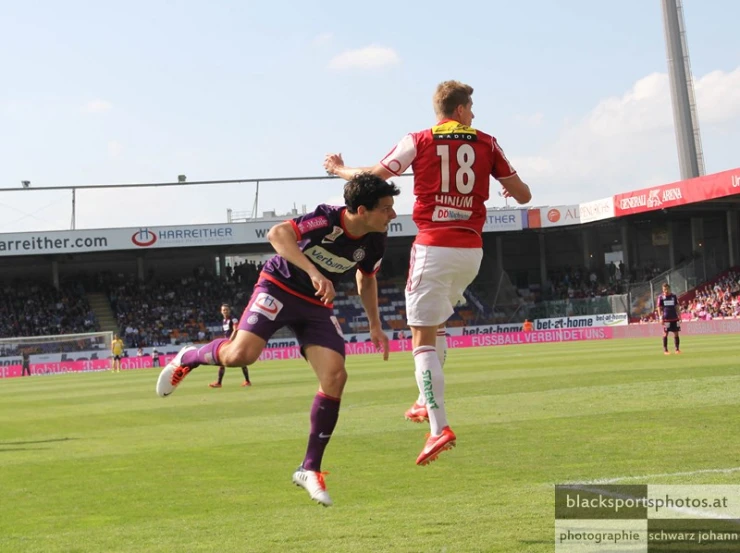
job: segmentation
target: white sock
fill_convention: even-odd
[[[424,386],[422,377],[420,371],[415,371],[415,376],[419,393],[418,397],[416,401],[416,405],[421,406],[426,405],[426,397],[424,393]]]
[[[444,329],[438,329],[437,334],[436,341],[436,345],[437,355],[440,362],[441,367],[444,368],[447,355],[447,343],[445,331]]]
[[[440,435],[443,428],[448,426],[444,404],[444,377],[441,365],[438,358],[436,348],[429,346],[420,346],[413,350],[416,373],[417,383],[421,382],[422,388],[425,392],[427,409],[432,435],[436,436]]]
[[[447,355],[447,343],[445,331],[444,329],[438,329],[436,340],[436,351],[441,367],[444,368]],[[426,398],[424,392],[424,385],[420,375],[417,370],[416,375],[417,384],[419,391],[419,395],[416,402],[417,405],[422,406],[426,404]]]

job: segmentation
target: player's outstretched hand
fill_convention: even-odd
[[[383,354],[383,360],[387,361],[389,357],[389,340],[387,335],[379,328],[375,327],[370,329],[370,337],[371,341],[377,350],[381,350]]]
[[[332,282],[320,273],[317,272],[309,276],[316,291],[315,295],[325,304],[330,304],[336,296],[335,290]]]
[[[344,162],[341,153],[337,154],[327,154],[323,163],[324,167],[328,174],[335,175],[338,167],[344,166]]]

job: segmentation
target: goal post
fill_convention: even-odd
[[[73,372],[86,372],[108,370],[111,366],[111,345],[113,337],[113,332],[95,332],[91,333],[22,337],[0,338],[0,378],[29,375],[55,374]]]

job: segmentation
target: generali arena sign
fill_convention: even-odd
[[[267,234],[273,225],[285,219],[258,220],[241,223],[232,223],[204,225],[128,228],[0,234],[0,256],[15,256],[96,252],[107,251],[160,249],[167,248],[257,244],[267,242]],[[490,209],[484,227],[484,232],[500,232],[523,230],[523,209]],[[415,236],[418,230],[410,215],[401,215],[389,225],[389,237]]]
[[[616,195],[614,199],[614,210],[617,217],[636,214],[690,204],[733,195],[740,194],[740,169],[736,169],[702,177]]]

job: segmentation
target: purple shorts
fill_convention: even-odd
[[[333,314],[333,310],[307,301],[288,292],[268,280],[261,280],[255,287],[249,302],[239,322],[238,328],[252,333],[267,341],[282,327],[288,326],[295,335],[303,353],[306,346],[313,345],[329,348],[345,357],[345,343],[340,324]]]

